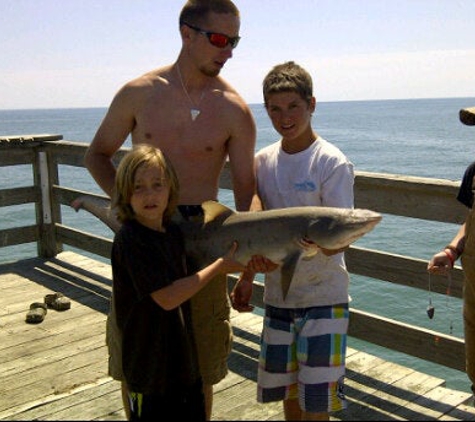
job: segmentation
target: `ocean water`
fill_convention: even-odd
[[[460,109],[475,106],[475,98],[433,99],[335,102],[318,103],[313,119],[313,126],[320,135],[340,148],[354,164],[357,171],[400,174],[460,181],[466,168],[475,158],[475,129],[461,124],[457,116]],[[428,320],[426,313],[429,298],[426,292],[382,282],[365,277],[352,275],[350,289],[353,307],[408,323],[414,324],[463,338],[463,329],[460,300],[449,296],[431,296],[437,312],[433,320]],[[356,245],[427,260],[453,237],[458,229],[458,225],[434,223],[421,220],[384,215],[383,220],[375,230],[357,241]],[[35,134],[62,134],[65,140],[89,143],[106,112],[105,108],[73,109],[0,110],[0,136]],[[387,359],[445,379],[449,387],[470,392],[470,384],[464,372],[452,370],[349,337],[349,346],[367,351]],[[24,205],[0,209],[0,229],[34,223],[35,213],[32,206]],[[257,150],[278,139],[262,104],[250,104],[257,126]],[[101,193],[91,176],[81,169],[66,167],[60,169],[61,183],[83,190]],[[17,166],[13,168],[0,168],[1,188],[8,188],[32,185],[30,166]],[[113,235],[103,224],[83,213],[78,220],[78,215],[68,207],[63,207],[63,222],[77,228],[92,227],[95,233],[108,237]],[[36,255],[36,245],[22,245],[1,249],[0,263]],[[222,191],[219,199],[233,207],[233,198],[230,192]]]

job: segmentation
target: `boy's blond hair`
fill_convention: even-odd
[[[169,187],[169,194],[168,203],[163,216],[163,223],[169,222],[177,207],[179,191],[179,182],[173,166],[160,149],[147,144],[136,144],[132,148],[123,158],[119,164],[116,175],[112,204],[112,208],[116,211],[118,220],[122,222],[136,218],[130,203],[133,192],[136,172],[140,166],[158,167],[162,172],[165,180]]]

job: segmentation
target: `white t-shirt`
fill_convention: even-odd
[[[353,208],[354,198],[353,188],[354,184],[354,172],[353,165],[339,149],[319,136],[306,150],[295,154],[288,154],[281,148],[281,141],[276,142],[260,150],[256,155],[256,165],[258,192],[265,209],[269,209],[300,206],[324,206],[346,208]],[[323,306],[348,302],[349,275],[346,269],[343,253],[328,257],[319,251],[313,258],[299,260],[285,301],[283,300],[280,279],[280,268],[265,275],[265,285],[264,302],[274,307],[289,308]]]

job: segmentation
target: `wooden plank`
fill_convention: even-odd
[[[0,247],[12,246],[17,245],[28,243],[36,242],[39,237],[39,231],[37,225],[31,225],[20,227],[0,230]]]
[[[45,398],[53,394],[61,394],[69,391],[76,386],[89,383],[107,377],[106,369],[107,367],[107,352],[104,346],[99,349],[84,351],[82,355],[84,359],[88,358],[89,360],[80,360],[78,355],[67,359],[61,359],[57,361],[55,356],[51,356],[51,363],[37,368],[19,376],[17,380],[13,377],[1,377],[7,382],[17,381],[8,386],[8,390],[2,389],[2,397],[0,400],[0,409],[13,409],[23,406],[31,401],[32,397],[39,398]]]
[[[0,375],[3,379],[13,374],[17,374],[31,370],[33,367],[46,365],[53,356],[55,360],[61,360],[70,358],[86,351],[86,350],[100,348],[105,345],[104,336],[102,332],[93,336],[70,342],[64,337],[62,342],[57,342],[39,353],[35,353],[31,355],[17,355],[15,360],[3,362],[0,369]],[[43,353],[45,350],[48,354]]]
[[[238,384],[231,389],[226,390],[221,395],[217,395],[213,413],[213,420],[226,420],[224,421],[240,420],[244,421],[249,420],[266,420],[282,413],[282,403],[278,402],[263,404],[257,403],[255,392],[256,390],[255,383],[248,380]]]
[[[379,212],[408,217],[460,224],[464,222],[467,214],[466,208],[455,200],[460,183],[443,179],[436,179],[402,175],[364,172],[355,172],[355,207],[366,208]]]
[[[344,419],[365,420],[383,420],[390,416],[393,418],[397,411],[419,395],[441,385],[444,381],[435,377],[431,377],[426,375],[390,362],[384,362],[361,375],[351,378],[347,385],[347,395],[350,403],[347,410],[340,413]],[[416,389],[417,393],[412,393]]]
[[[446,366],[461,371],[465,371],[465,349],[464,340],[459,338],[402,323],[397,321],[354,309],[350,309],[350,314],[349,335],[366,341],[420,358],[425,360]],[[422,343],[425,347],[419,347]]]
[[[345,258],[348,270],[352,274],[357,274],[369,277],[374,278],[375,282],[382,281],[386,281],[400,285],[427,291],[429,286],[428,279],[427,265],[428,261],[398,254],[394,254],[366,248],[351,246],[345,254]],[[459,298],[463,298],[463,283],[464,277],[461,267],[456,266],[452,272],[451,296]],[[439,276],[433,275],[431,278],[431,292],[446,295],[448,281],[446,276]]]
[[[46,144],[44,145],[53,156],[55,163],[59,165],[68,165],[78,167],[84,167],[84,155],[88,146],[88,145],[83,142],[67,141],[60,141],[53,144]],[[113,161],[116,165],[123,156],[130,148],[123,147],[114,154]]]
[[[104,237],[90,234],[91,235],[86,235],[83,231],[71,228],[61,225],[57,225],[56,228],[57,237],[61,242],[85,251],[109,258],[111,255],[112,240]]]
[[[91,331],[100,332],[104,328],[105,322],[105,317],[99,318],[98,314],[94,320],[90,320],[83,330],[81,324],[85,321],[76,319],[67,321],[60,319],[59,314],[54,323],[60,324],[64,327],[60,333],[43,332],[43,336],[37,338],[33,341],[26,341],[13,345],[11,344],[8,348],[2,347],[2,353],[0,357],[0,365],[6,367],[9,362],[14,362],[15,366],[18,360],[27,361],[39,354],[49,350],[52,357],[60,347],[63,346],[66,340],[68,344],[83,341],[87,341]],[[15,374],[21,371],[21,367],[15,367]],[[51,315],[53,310],[50,310],[46,317],[52,317]],[[62,314],[67,312],[60,312]]]
[[[21,148],[16,144],[9,144],[7,149],[5,146],[5,143],[0,142],[0,147],[2,151],[5,151],[5,153],[0,154],[0,167],[3,167],[17,165],[25,165],[31,169],[31,164],[33,163],[35,155],[34,152],[31,148]]]
[[[97,419],[98,415],[102,420],[126,420],[121,397],[120,384],[117,382],[112,381],[116,389],[106,394],[98,394],[97,389],[94,389],[94,394],[84,398],[80,396],[79,398],[77,393],[74,398],[75,402],[67,408],[50,414],[48,417],[51,420],[90,420]],[[111,419],[110,415],[115,415],[115,417]],[[77,399],[81,400],[79,403]]]
[[[85,151],[79,143],[69,142],[61,142],[63,143],[53,145],[55,147],[50,149],[53,154],[54,152],[54,161],[56,164],[60,164],[72,166],[77,167],[84,167],[84,155]]]
[[[108,196],[96,194],[92,194],[89,192],[71,188],[63,187],[64,186],[54,185],[53,188],[53,195],[55,196],[56,200],[60,202],[61,204],[69,206],[73,201],[80,196],[84,196],[90,199],[105,199],[109,200]]]
[[[451,390],[441,387],[437,387],[423,396],[419,396],[412,402],[401,408],[397,415],[408,420],[421,420],[438,419],[449,413],[453,412],[457,407],[465,402],[472,394]],[[464,419],[462,420],[475,420],[475,413],[472,408],[472,412],[467,412],[463,415]]]
[[[85,410],[89,409],[92,417],[102,416],[104,419],[111,420],[107,416],[116,412],[120,413],[121,420],[125,420],[125,415],[122,406],[120,387],[119,383],[109,378],[104,378],[93,384],[89,384],[83,387],[72,391],[59,399],[48,402],[41,406],[36,406],[30,409],[15,414],[10,420],[93,420],[86,417]],[[79,414],[83,412],[82,418]]]
[[[475,410],[474,403],[473,405],[474,400],[473,395],[463,403],[457,406],[456,408],[441,416],[439,419],[445,421],[461,420],[466,421],[471,420],[475,420],[475,415],[474,417]]]
[[[38,188],[34,186],[28,186],[26,187],[21,187],[10,189],[4,189],[0,190],[0,207],[19,205],[23,205],[27,203],[33,203],[41,201],[41,196],[40,192]]]
[[[30,348],[32,344],[36,345],[38,341],[47,338],[68,335],[75,327],[82,326],[95,328],[99,331],[103,329],[104,320],[98,321],[97,313],[91,314],[91,308],[83,307],[79,310],[68,320],[61,320],[61,323],[51,324],[47,327],[43,327],[44,322],[40,325],[28,325],[26,328],[23,314],[20,323],[15,326],[9,324],[7,328],[8,335],[3,336],[0,346],[0,353],[6,353],[10,348],[19,347]],[[6,326],[1,327],[6,329]]]
[[[62,214],[61,205],[53,193],[53,187],[59,184],[59,167],[53,163],[52,154],[46,148],[48,160],[48,171],[49,185],[47,190],[51,206],[51,216],[52,220],[51,227],[48,227],[49,240],[52,244],[53,252],[52,257],[63,251],[63,244],[58,237],[55,229],[57,224],[62,224]]]
[[[2,147],[9,144],[20,144],[23,146],[36,145],[39,141],[39,143],[47,141],[58,141],[64,138],[59,134],[21,134],[23,135],[18,135],[0,136],[0,143]]]
[[[28,416],[39,414],[39,415],[53,413],[55,408],[70,407],[68,400],[75,400],[77,394],[81,394],[81,392],[90,390],[92,395],[94,395],[97,388],[100,388],[102,384],[111,382],[110,376],[85,385],[77,386],[66,392],[53,394],[33,400],[27,404],[10,409],[6,411],[0,412],[0,420],[33,420],[34,418],[29,419]],[[79,403],[85,413],[91,407],[91,403],[83,403]],[[114,413],[116,406],[112,401],[110,410]],[[62,420],[73,420],[67,417]],[[86,420],[83,418],[78,418],[75,420]],[[58,420],[60,419],[52,418],[49,420]],[[97,414],[95,416],[101,416],[103,415]],[[49,418],[45,417],[46,421]]]
[[[38,256],[46,258],[53,257],[62,251],[62,245],[56,238],[55,224],[61,223],[61,219],[60,212],[57,205],[53,203],[52,199],[51,190],[52,185],[57,181],[57,166],[54,166],[48,153],[40,146],[36,151],[36,155],[33,164],[33,175],[34,183],[41,192],[42,200],[38,202],[35,208],[36,214],[36,222],[40,233],[37,245]]]

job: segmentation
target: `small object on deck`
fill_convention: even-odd
[[[34,324],[41,323],[44,319],[44,318],[47,313],[47,305],[44,303],[39,302],[35,302],[30,305],[30,309],[27,313],[26,318],[26,322],[29,323]]]
[[[469,108],[465,108],[460,110],[459,113],[459,117],[461,122],[466,125],[473,126],[475,125],[475,107],[471,107]]]
[[[70,309],[71,305],[71,304],[70,300],[61,293],[60,292],[56,292],[52,294],[48,294],[44,297],[44,301],[48,308],[52,308],[58,311],[62,311]]]

